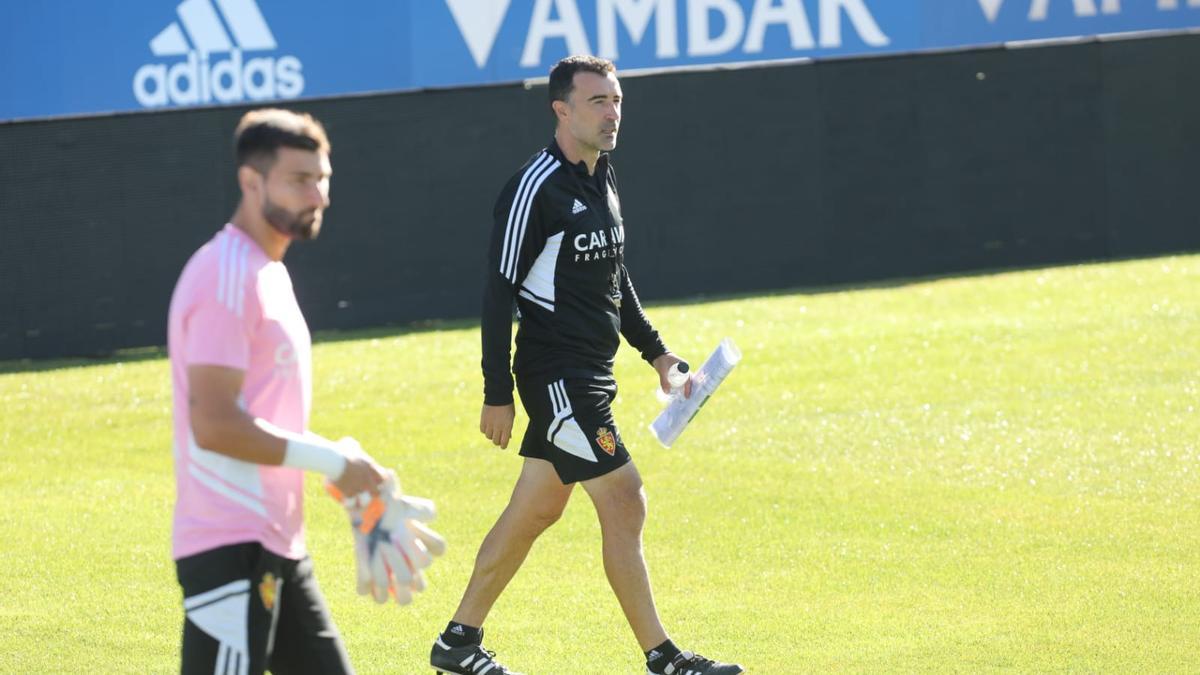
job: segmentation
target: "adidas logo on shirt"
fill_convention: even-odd
[[[575,199],[572,208],[572,214],[574,215],[578,214],[587,209],[587,206],[583,204],[579,199]]]
[[[304,91],[304,81],[301,61],[293,55],[248,57],[248,53],[275,51],[278,45],[255,0],[216,0],[216,7],[211,0],[182,0],[175,11],[180,20],[171,22],[149,42],[154,57],[186,57],[174,63],[149,63],[140,67],[134,75],[133,90],[136,100],[144,107],[217,103],[297,97]],[[229,58],[217,59],[219,54],[226,54]]]

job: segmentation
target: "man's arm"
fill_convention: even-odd
[[[494,207],[492,231],[487,262],[481,320],[482,369],[484,380],[484,400],[480,417],[480,430],[494,445],[506,449],[510,440],[515,417],[511,368],[511,346],[514,302],[518,275],[504,248],[505,242],[517,234],[509,222],[516,191],[511,184],[503,190]]]
[[[484,378],[484,400],[480,420],[480,431],[497,446],[507,448],[511,435],[515,414],[510,348],[512,337],[513,309],[518,286],[527,274],[547,238],[547,224],[537,201],[538,187],[558,166],[558,161],[543,153],[532,162],[522,174],[510,180],[497,199],[493,214],[493,226],[489,250],[481,321],[482,367]]]
[[[650,323],[641,306],[628,271],[622,263],[620,270],[622,296],[620,306],[621,332],[629,344],[639,351],[643,359],[652,364],[656,359],[669,351],[657,332]]]
[[[484,297],[481,323],[482,359],[481,365],[484,377],[484,401],[480,418],[480,431],[494,444],[506,450],[510,439],[515,417],[515,408],[513,398],[513,381],[510,369],[510,352],[512,324],[513,289],[489,261],[488,279]]]
[[[490,261],[482,307],[481,324],[482,369],[484,380],[484,401],[486,405],[500,406],[513,404],[513,380],[511,372],[511,349],[513,317],[514,289],[504,277],[495,270]]]
[[[281,429],[264,420],[252,417],[240,408],[238,400],[244,378],[244,371],[234,368],[208,365],[190,365],[188,371],[189,407],[190,427],[196,444],[202,448],[246,462],[268,465],[284,465],[316,471],[327,475],[344,494],[357,494],[364,491],[374,492],[385,477],[381,468],[368,456],[343,443],[335,443],[314,434],[294,434]]]

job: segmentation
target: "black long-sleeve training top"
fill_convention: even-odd
[[[615,175],[606,153],[600,156],[593,175],[588,175],[585,163],[570,164],[555,141],[534,156],[507,182],[496,201],[482,316],[482,364],[486,405],[503,405],[513,402],[509,354],[514,299],[519,320],[512,370],[520,377],[553,374],[557,377],[582,376],[610,376],[621,334],[649,363],[668,350],[644,314],[623,261],[625,236]]]

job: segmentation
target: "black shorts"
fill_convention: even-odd
[[[312,572],[311,557],[296,561],[273,554],[258,543],[244,543],[221,547],[176,560],[177,576],[183,590],[185,615],[182,646],[182,673],[256,675],[267,669],[278,675],[297,673],[352,673],[345,647],[334,625]]]
[[[565,484],[588,480],[607,474],[629,462],[630,458],[615,424],[610,406],[617,393],[616,381],[610,377],[598,378],[568,378],[559,379],[541,378],[522,378],[517,380],[517,388],[529,422],[520,450],[522,456],[547,460],[553,465],[561,481]]]

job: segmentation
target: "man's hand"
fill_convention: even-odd
[[[515,405],[511,404],[496,406],[484,404],[482,408],[480,422],[480,431],[494,444],[505,450],[511,438],[515,417]]]
[[[364,451],[357,441],[350,437],[346,437],[339,440],[336,444],[346,457],[346,467],[336,480],[332,480],[333,485],[344,495],[357,495],[361,493],[378,494],[380,484],[388,477],[385,470],[368,455]]]
[[[671,387],[667,375],[672,365],[685,362],[685,360],[670,352],[667,352],[654,359],[652,365],[659,375],[661,391],[667,394],[671,393]],[[685,398],[690,398],[692,390],[692,377],[690,373],[683,387],[683,394]]]

